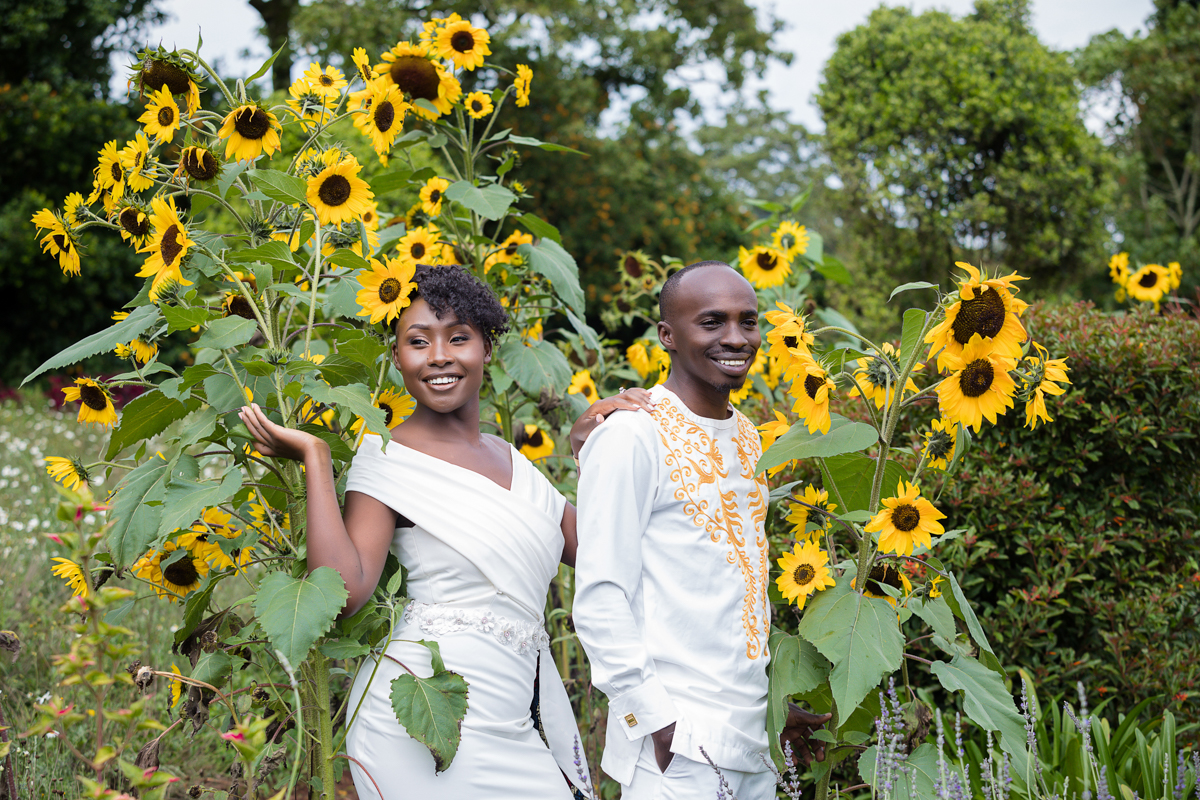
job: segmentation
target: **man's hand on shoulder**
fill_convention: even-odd
[[[784,728],[780,735],[781,748],[785,743],[791,746],[793,764],[797,766],[810,764],[813,760],[824,761],[825,757],[824,742],[810,738],[812,733],[822,728],[825,723],[831,719],[831,714],[816,715],[809,712],[794,703],[789,703],[789,709]]]
[[[641,388],[623,389],[619,394],[595,401],[575,422],[570,433],[570,439],[573,455],[578,457],[584,443],[592,431],[603,422],[606,417],[617,410],[642,410],[648,412],[653,411],[654,405],[647,390]]]
[[[651,734],[654,747],[656,761],[660,771],[665,773],[675,755],[671,751],[676,722],[671,724]]]

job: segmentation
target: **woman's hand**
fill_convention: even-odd
[[[622,409],[635,411],[640,409],[649,412],[654,408],[649,392],[641,387],[640,388],[622,389],[619,394],[595,401],[575,422],[570,433],[570,440],[573,454],[577,457],[589,434],[610,414],[614,411]]]
[[[310,455],[327,446],[322,440],[311,434],[279,425],[271,421],[257,404],[253,403],[239,410],[239,416],[255,440],[254,447],[265,456],[303,461]]]

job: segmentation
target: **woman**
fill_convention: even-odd
[[[547,588],[560,560],[573,565],[576,546],[575,509],[530,462],[502,438],[480,433],[480,390],[496,339],[507,329],[507,315],[491,291],[459,267],[419,267],[412,302],[396,322],[393,358],[416,405],[413,415],[393,428],[386,448],[375,434],[366,434],[348,473],[344,515],[339,510],[328,446],[317,437],[272,423],[256,404],[240,412],[262,454],[304,461],[308,495],[308,565],[337,568],[350,594],[342,616],[353,614],[373,595],[390,548],[408,570],[407,594],[412,598],[372,680],[373,661],[360,669],[347,707],[359,709],[346,741],[359,796],[388,798],[572,798],[569,781],[582,784],[573,762],[576,728],[567,696],[550,656],[542,616]],[[445,665],[468,681],[468,709],[461,726],[462,740],[451,765],[438,773],[431,753],[399,726],[390,704],[390,683],[408,670],[422,678],[432,675],[430,651],[419,640],[437,640]],[[614,409],[650,409],[643,397],[627,394],[595,402],[571,430],[575,453],[590,430]],[[540,716],[549,750],[531,720],[535,676],[539,676]]]

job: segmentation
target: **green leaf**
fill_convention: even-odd
[[[901,370],[916,349],[921,346],[922,333],[926,322],[927,314],[923,309],[911,308],[904,312],[899,361],[898,365]]]
[[[936,783],[939,772],[937,749],[935,745],[928,743],[922,743],[903,761],[906,771],[893,776],[892,790],[888,796],[895,798],[932,798],[937,796]],[[859,756],[858,763],[859,773],[865,783],[874,786],[877,751],[877,746],[872,745]]]
[[[803,253],[804,257],[819,265],[824,261],[823,246],[823,237],[818,233],[809,229],[809,242],[806,249]]]
[[[374,367],[378,359],[386,350],[386,346],[378,340],[364,332],[355,330],[344,334],[340,333],[337,343],[337,355],[347,358],[370,369]]]
[[[239,409],[247,404],[247,398],[241,386],[228,374],[221,372],[205,378],[203,382],[205,397],[208,403],[222,414]]]
[[[975,659],[964,656],[955,656],[950,663],[935,661],[930,668],[946,691],[963,691],[965,713],[970,720],[983,728],[1000,734],[1000,746],[1011,756],[1018,775],[1025,775],[1027,763],[1026,734],[1023,718],[1018,712],[1001,676]]]
[[[497,184],[489,184],[482,187],[475,187],[469,181],[461,180],[450,185],[445,192],[445,197],[464,206],[484,218],[490,220],[498,220],[504,216],[510,206],[517,200],[517,196],[508,189]]]
[[[106,460],[111,460],[126,447],[160,433],[173,422],[184,417],[189,411],[188,407],[178,400],[167,397],[160,391],[149,391],[135,398],[125,406],[118,426],[113,430],[105,457]],[[193,405],[198,406],[198,401],[192,400]]]
[[[211,435],[214,429],[218,415],[216,409],[210,406],[206,406],[199,411],[188,416],[181,426],[179,436],[179,448],[186,448]]]
[[[226,258],[229,262],[240,263],[261,262],[281,271],[294,270],[298,268],[290,249],[285,242],[274,240],[263,243],[256,247],[227,253]],[[267,287],[272,281],[261,281],[256,274],[256,279],[260,290]]]
[[[957,635],[957,631],[952,612],[943,595],[935,598],[927,598],[921,601],[910,601],[909,605],[917,616],[927,623],[933,631],[948,641],[953,641]]]
[[[746,201],[748,205],[762,209],[772,214],[780,214],[786,211],[787,207],[780,203],[774,201],[750,199]]]
[[[560,232],[555,226],[535,215],[530,213],[525,213],[515,220],[523,226],[531,233],[540,238],[552,240],[560,245],[562,244],[562,240]]]
[[[21,382],[21,386],[49,370],[70,366],[88,357],[104,352],[110,351],[118,344],[125,344],[136,339],[159,319],[157,307],[152,304],[138,307],[130,313],[128,317],[112,326],[91,335],[70,346],[44,362]]]
[[[938,285],[923,281],[916,281],[903,284],[895,288],[889,297],[889,303],[897,295],[906,291],[931,288],[937,288]]]
[[[281,53],[290,45],[290,41],[285,41],[283,45],[269,57],[257,71],[246,79],[244,83],[248,85],[264,75]]]
[[[353,452],[348,444],[337,434],[325,427],[318,425],[305,423],[298,426],[299,430],[314,435],[326,442],[330,448],[330,453],[333,459],[349,462],[353,457]]]
[[[201,514],[202,510],[227,502],[242,488],[243,475],[239,469],[229,469],[219,483],[195,480],[198,469],[192,456],[182,455],[167,480],[162,512],[157,532],[158,536],[165,536],[176,530],[190,526]]]
[[[352,639],[338,639],[338,640],[326,642],[319,646],[320,652],[327,657],[336,660],[341,660],[357,658],[367,654],[371,649],[370,644],[360,643]]]
[[[370,182],[370,187],[372,191],[377,197],[404,187],[408,184],[412,176],[411,170],[400,170],[375,177]]]
[[[202,653],[189,674],[190,678],[208,683],[219,688],[229,677],[233,660],[224,650],[218,649],[214,651]]]
[[[244,160],[236,162],[228,162],[221,167],[220,175],[217,181],[218,189],[218,193],[221,198],[226,198],[232,185],[240,175],[254,164],[250,161]]]
[[[847,574],[837,579],[837,585],[812,596],[797,631],[834,665],[828,679],[837,705],[845,714],[857,707],[864,697],[886,676],[900,668],[904,643],[894,609],[883,599],[868,598],[851,589],[851,576]]]
[[[211,319],[215,318],[215,314],[204,308],[179,308],[163,304],[161,311],[168,324],[168,332],[174,332],[191,329],[193,327],[207,323]]]
[[[509,141],[514,144],[530,146],[535,146],[547,151],[558,151],[569,152],[589,157],[587,153],[568,147],[552,143],[544,142],[535,138],[519,136],[510,136]]]
[[[320,372],[323,379],[332,386],[341,386],[352,383],[367,383],[372,379],[364,365],[344,355],[328,355],[317,368]]]
[[[1007,676],[994,652],[966,596],[952,571],[948,576],[951,592],[943,595],[954,614],[966,623],[971,638],[980,649],[979,656],[980,660],[1002,677]]]
[[[814,315],[818,317],[824,325],[839,327],[857,333],[858,329],[850,320],[840,313],[833,309],[829,308],[819,308],[814,311]]]
[[[385,443],[391,438],[386,423],[386,416],[383,410],[372,404],[369,390],[363,384],[355,384],[333,387],[307,376],[302,390],[318,402],[337,407],[344,407],[361,417],[370,431],[381,435]]]
[[[569,309],[562,309],[572,326],[584,341],[587,346],[591,349],[598,352],[601,350],[601,344],[599,336],[595,330],[583,320],[577,316]]]
[[[195,347],[206,347],[220,350],[236,348],[246,344],[253,336],[257,329],[257,321],[237,316],[230,316],[213,321],[196,343]]]
[[[272,199],[289,205],[294,204],[307,205],[307,184],[303,179],[275,170],[260,170],[256,169],[246,172],[247,176],[253,181],[255,187]]]
[[[162,512],[161,502],[166,492],[166,481],[170,474],[171,462],[155,456],[128,473],[118,486],[112,502],[112,509],[109,519],[113,523],[106,535],[108,545],[118,567],[126,566],[141,556],[156,537]]]
[[[341,275],[332,288],[326,291],[326,298],[324,306],[325,311],[336,315],[352,319],[363,320],[357,316],[362,309],[357,300],[357,293],[363,289],[354,275]]]
[[[337,250],[326,259],[330,263],[353,270],[362,270],[371,271],[371,265],[363,258],[349,249],[343,248]]]
[[[794,423],[788,432],[776,440],[760,458],[756,470],[761,472],[792,460],[819,457],[828,458],[846,453],[860,451],[878,442],[878,433],[873,426],[865,423],[858,423],[836,414],[832,414],[829,433],[810,434],[803,422]]]
[[[853,285],[853,278],[845,266],[839,259],[826,255],[815,267],[818,272],[826,278],[845,285]]]
[[[527,261],[532,269],[549,280],[558,296],[578,315],[584,315],[584,296],[579,281],[579,272],[575,259],[554,240],[542,239],[537,245],[523,244],[519,246],[518,251]]]
[[[453,672],[435,669],[434,674],[426,679],[404,674],[392,681],[390,696],[396,718],[409,734],[428,748],[435,761],[435,773],[444,771],[449,768],[457,751],[461,736],[461,721],[468,707],[468,684],[461,676]]]
[[[569,384],[572,372],[565,355],[550,343],[543,340],[527,345],[518,340],[511,340],[500,347],[499,354],[505,370],[525,392],[533,396],[538,396],[544,388],[561,389]]]
[[[768,738],[771,743],[772,758],[779,769],[784,769],[783,753],[779,743],[779,734],[783,729],[788,714],[788,700],[792,695],[812,691],[827,679],[830,668],[828,661],[807,641],[778,629],[772,629],[769,641],[770,662],[769,669],[768,708]]]
[[[796,214],[800,210],[810,197],[813,188],[811,185],[792,200],[789,207],[792,214]]]
[[[316,640],[332,628],[349,595],[342,578],[335,569],[320,566],[303,579],[297,579],[282,571],[272,572],[260,581],[254,604],[259,623],[273,647],[283,653],[294,669],[298,669]]]

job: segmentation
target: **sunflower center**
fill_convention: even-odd
[[[796,243],[796,239],[794,235],[790,233],[786,233],[780,237],[780,245],[783,250],[790,250]]]
[[[799,339],[794,336],[786,336],[783,338],[783,342],[787,348],[792,349],[797,347],[799,343]]]
[[[143,164],[144,160],[145,154],[139,151],[134,154],[133,168],[135,171],[140,170]]]
[[[103,390],[96,386],[89,384],[80,385],[80,398],[84,405],[93,410],[97,411],[101,411],[105,410],[108,404],[108,399]]]
[[[382,403],[377,406],[384,411],[385,417],[385,426],[390,428],[394,415],[393,407],[387,403]],[[390,281],[395,282],[395,279],[387,279]],[[381,288],[381,297],[382,295],[382,286]]]
[[[636,279],[641,277],[642,273],[642,269],[641,264],[638,259],[632,256],[627,256],[624,261],[623,264],[625,272],[631,277]]]
[[[348,200],[351,194],[351,185],[346,177],[336,173],[327,177],[322,183],[318,191],[318,196],[323,203],[328,206],[340,206]]]
[[[458,31],[451,37],[450,42],[452,48],[458,52],[463,53],[468,53],[472,52],[475,46],[475,37],[468,31]]]
[[[57,247],[61,250],[68,250],[68,240],[63,234],[52,234],[52,240]]]
[[[1003,329],[1006,313],[1004,301],[1001,295],[990,286],[973,298],[962,301],[952,327],[954,338],[961,346],[969,343],[972,335],[977,333],[984,338],[993,338]]]
[[[127,207],[121,211],[118,219],[124,230],[133,236],[138,237],[144,236],[149,232],[150,226],[149,220],[135,208]]]
[[[535,430],[533,434],[528,437],[527,441],[530,446],[534,448],[538,448],[542,446],[544,441],[541,429],[540,428]]]
[[[954,447],[955,441],[951,435],[943,431],[935,431],[930,434],[928,441],[928,456],[932,459],[939,459],[944,457],[950,453]]]
[[[799,586],[805,586],[812,582],[815,577],[815,570],[810,564],[802,564],[797,566],[793,573],[793,581]]]
[[[476,99],[471,101],[471,110],[477,113],[482,112],[483,108],[484,108],[483,104],[480,100]]]
[[[756,262],[758,267],[765,271],[771,271],[778,267],[778,259],[774,254],[767,252],[761,252],[757,255]]]
[[[160,108],[157,114],[158,122],[160,126],[171,126],[175,121],[175,112],[170,106],[165,106]]]
[[[880,595],[885,594],[879,584],[885,584],[896,589],[903,589],[903,584],[896,569],[887,565],[877,565],[870,571],[866,585],[866,591]]]
[[[982,395],[990,389],[995,377],[994,367],[988,359],[977,359],[966,366],[961,373],[959,380],[961,391],[967,397],[976,398]]]
[[[394,302],[399,297],[401,290],[401,283],[395,278],[389,277],[381,283],[378,290],[378,294],[380,301],[386,304]]]
[[[590,400],[594,397],[594,391],[591,385],[585,385],[582,390],[584,397]]]
[[[383,101],[377,105],[373,112],[373,117],[375,126],[380,132],[385,133],[391,129],[395,119],[395,109],[393,104],[389,101]]]
[[[891,519],[893,526],[897,529],[904,532],[909,532],[915,529],[918,525],[920,521],[920,513],[915,507],[909,504],[902,504],[893,509]]]
[[[254,320],[255,318],[250,302],[244,296],[238,295],[231,298],[228,307],[228,315],[235,315],[247,319]]]
[[[214,156],[206,150],[195,148],[190,148],[184,153],[183,165],[186,172],[193,178],[197,180],[210,180],[217,175],[218,167]]]
[[[200,577],[191,557],[185,557],[163,568],[163,575],[166,580],[177,586],[188,586],[196,582]]]
[[[402,56],[393,61],[389,71],[390,77],[402,92],[418,99],[433,100],[437,99],[440,80],[436,67],[427,59],[417,56]]]
[[[437,205],[441,201],[442,197],[442,193],[440,189],[433,189],[430,193],[429,197],[429,201],[431,205]]]
[[[426,246],[420,242],[416,242],[411,245],[410,250],[411,257],[415,260],[424,257],[426,250]]]
[[[143,86],[156,90],[166,86],[172,94],[176,95],[188,92],[190,88],[190,80],[186,72],[177,66],[168,62],[160,60],[150,60],[144,68],[141,77]]]
[[[110,173],[115,184],[116,183],[121,183],[123,179],[123,172],[121,167],[118,162],[113,162],[110,167]]]
[[[1158,283],[1158,275],[1153,271],[1147,271],[1138,281],[1139,285],[1144,288],[1152,288]]]
[[[170,266],[174,264],[175,260],[184,247],[178,241],[180,231],[178,225],[171,225],[163,234],[160,245],[160,251],[164,266]]]
[[[813,400],[816,400],[817,393],[824,384],[822,379],[813,375],[808,375],[805,379],[804,386],[806,394]]]
[[[258,107],[241,109],[234,115],[234,127],[238,134],[245,139],[258,140],[264,137],[270,128],[270,120],[266,112]]]
[[[318,81],[322,86],[328,87],[334,85],[334,79],[327,74],[324,73],[319,76]]]

